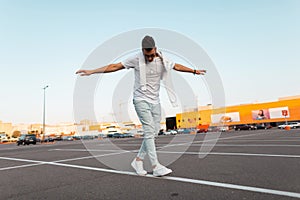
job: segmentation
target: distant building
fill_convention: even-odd
[[[0,122],[0,132],[4,133],[10,137],[12,134],[12,132],[13,128],[12,123],[3,123],[1,120]]]
[[[287,121],[300,121],[300,95],[296,96],[280,98],[278,101],[269,102],[246,104],[230,106],[226,106],[225,108],[219,108],[213,109],[213,107],[204,107],[199,109],[199,111],[193,111],[180,113],[176,114],[176,122],[177,128],[190,128],[195,127],[199,125],[207,125],[214,126],[222,124],[229,125],[227,126],[242,124],[254,124],[267,123],[272,125],[270,126],[276,126],[279,124],[285,123]]]

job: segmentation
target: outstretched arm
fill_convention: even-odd
[[[120,63],[112,64],[110,64],[106,66],[91,70],[78,70],[76,73],[76,74],[80,74],[82,76],[88,76],[92,74],[99,73],[108,73],[117,71],[122,69],[126,69],[125,68],[122,64],[121,61]]]
[[[182,65],[177,63],[176,62],[173,69],[177,71],[184,72],[192,73],[195,74],[200,75],[204,75],[206,72],[206,70],[195,70]]]

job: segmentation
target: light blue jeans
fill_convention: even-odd
[[[156,166],[158,163],[157,155],[156,151],[155,140],[154,142],[155,137],[158,133],[160,128],[161,114],[161,108],[160,104],[152,104],[145,101],[137,101],[135,100],[133,101],[135,109],[143,128],[144,134],[144,138],[142,144],[138,153],[137,157],[143,160],[145,157],[147,153],[148,155],[152,166]]]

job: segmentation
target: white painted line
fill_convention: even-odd
[[[204,180],[189,179],[189,178],[174,177],[168,176],[159,178],[152,175],[147,175],[146,178],[154,178],[164,180],[183,182],[188,183],[192,183],[200,185],[206,185],[216,187],[227,188],[239,190],[248,191],[259,193],[269,194],[283,196],[289,197],[300,198],[300,193],[276,190],[271,189],[254,187],[225,183],[208,181]],[[0,157],[0,159],[15,160],[17,160],[27,162],[42,163],[57,166],[67,167],[80,169],[96,171],[118,174],[126,175],[137,176],[135,173],[126,171],[121,171],[109,169],[92,167],[83,166],[52,162],[47,162],[31,160],[10,158]]]
[[[288,145],[272,144],[218,144],[214,145],[198,144],[193,144],[190,146],[212,146],[229,147],[300,147],[300,145]]]
[[[232,142],[237,142],[235,141],[240,142],[238,141],[246,142],[255,141],[258,142],[256,141],[263,142],[300,142],[300,140],[269,140],[261,139],[259,140],[255,139],[251,139],[247,140],[241,139],[243,140],[232,140]]]
[[[290,158],[300,158],[300,155],[285,155],[267,154],[260,154],[242,153],[236,153],[218,152],[180,152],[162,151],[157,151],[158,153],[175,154],[183,154],[200,155],[215,155],[232,156],[248,156],[265,157],[273,157]]]
[[[70,161],[81,160],[93,158],[108,156],[116,155],[128,152],[129,151],[123,151],[121,152],[105,154],[94,156],[88,156],[76,158],[73,158],[61,160],[53,161],[53,163],[58,162],[66,162]],[[21,168],[30,167],[34,166],[47,164],[48,162],[41,161],[36,164],[21,165],[10,167],[8,167],[0,168],[0,171],[8,170],[13,169]],[[31,160],[30,160],[15,158],[0,157],[0,159],[6,160],[10,160],[24,162],[31,162]],[[56,149],[54,150],[58,150],[60,149]]]
[[[113,153],[105,154],[89,156],[76,158],[66,159],[61,160],[53,161],[53,163],[64,162],[80,160],[93,158],[109,156],[122,154],[124,153],[128,153],[131,151],[119,151],[115,153]],[[43,165],[49,163],[47,162],[42,161],[35,164],[22,165],[10,167],[0,168],[0,171],[8,170],[13,169],[29,167],[34,166]],[[14,158],[0,157],[0,159],[11,160],[16,161],[27,162],[31,162],[31,160],[22,159]],[[55,150],[60,150],[58,149],[57,149]]]
[[[15,147],[16,148],[9,147],[11,148],[0,148],[0,151],[4,150],[2,151],[7,150],[12,150],[17,148]]]
[[[15,161],[26,162],[40,163],[44,163],[44,161],[40,161],[25,159],[15,158],[1,157],[0,158],[0,159],[7,160]]]
[[[47,151],[64,151],[79,152],[87,152],[91,150],[86,148],[84,149],[51,149]],[[102,149],[104,150],[100,149],[95,149],[91,151],[107,152],[117,152],[115,151],[123,152],[127,152],[123,150],[112,150]]]
[[[182,182],[193,183],[202,185],[206,185],[210,186],[226,188],[241,190],[254,192],[261,193],[276,195],[289,197],[300,198],[300,193],[289,192],[285,191],[275,190],[270,189],[262,188],[247,186],[231,184],[226,183],[214,182],[202,180],[189,179],[185,178],[175,177],[164,177],[164,179],[178,181]]]
[[[194,145],[205,146],[205,144],[196,144],[198,143],[202,143],[199,141],[195,141],[190,143],[173,143],[172,145],[168,145],[168,143],[164,144],[165,143],[156,143],[156,146],[159,147],[163,147],[180,146],[187,145],[191,144],[191,146]],[[141,143],[137,143],[139,144],[115,144],[116,146],[121,147],[140,147],[141,145]],[[248,142],[250,141],[238,140],[230,141],[230,142],[237,142],[238,145],[239,143],[240,142]],[[221,141],[215,145],[213,146],[221,145],[229,141],[223,141],[225,142]],[[101,144],[101,147],[107,146],[108,147],[112,146],[108,144]],[[268,140],[266,140],[252,140],[258,142],[264,142]],[[291,141],[291,140],[288,142],[298,142],[299,144],[295,146],[300,146],[300,145],[300,141]],[[274,142],[281,142],[283,141],[274,140]],[[262,145],[264,144],[260,144],[258,145]],[[272,144],[275,145],[277,144]],[[271,141],[270,139],[269,141]],[[287,141],[286,139],[285,141]],[[51,151],[50,149],[49,151]]]
[[[0,171],[9,170],[13,169],[22,168],[34,166],[42,165],[42,163],[37,163],[39,164],[32,164],[22,165],[10,167],[0,168]]]
[[[199,155],[214,155],[233,156],[247,156],[266,157],[273,157],[292,158],[300,158],[300,155],[294,155],[274,154],[261,154],[243,153],[223,152],[186,152],[166,151],[159,151],[158,149],[157,153],[174,154],[180,154]],[[137,152],[137,150],[131,151],[123,151],[115,150],[116,152],[117,153],[105,154],[97,156],[91,156],[79,158],[69,159],[59,161],[55,161],[55,162],[59,162],[68,161],[85,159],[98,157],[105,156],[116,155],[124,153],[128,153]],[[102,150],[93,149],[85,150],[87,149],[81,149],[81,151],[99,152]],[[72,151],[72,149],[56,149],[54,150],[61,151]],[[76,151],[79,151],[77,148]],[[107,150],[110,151],[114,151],[112,150]]]
[[[116,153],[112,153],[106,154],[96,155],[84,157],[75,158],[67,159],[62,160],[54,161],[56,163],[61,162],[65,162],[79,160],[87,159],[91,158],[95,158],[109,156],[122,154],[126,153],[130,153],[130,151],[117,151]]]
[[[267,133],[257,133],[259,134],[255,134],[241,135],[229,137],[220,138],[220,137],[216,139],[206,140],[196,141],[178,144],[167,145],[163,146],[163,148],[177,146],[186,145],[198,143],[205,143],[213,141],[227,140],[229,139],[238,138],[252,136],[263,135]]]

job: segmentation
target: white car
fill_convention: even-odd
[[[229,131],[229,127],[227,126],[220,126],[222,127],[218,127],[219,131],[224,132]]]
[[[296,128],[300,128],[300,123],[298,122],[289,122],[291,123],[279,125],[278,128],[280,129],[284,129],[285,127]]]
[[[167,131],[162,134],[164,135],[171,135],[171,132],[169,131]]]
[[[8,142],[8,139],[5,133],[0,133],[0,142]]]
[[[9,140],[9,142],[17,142],[18,138],[13,138],[12,136]]]

